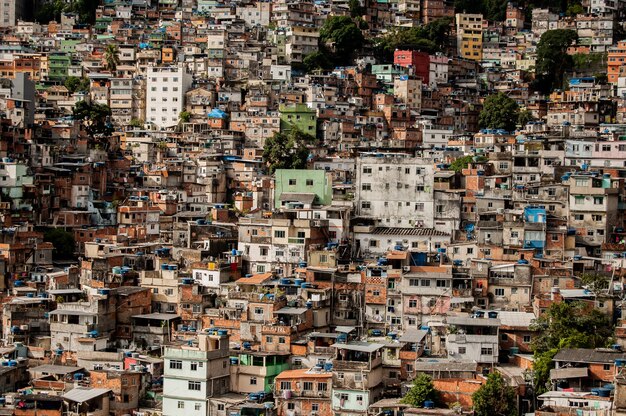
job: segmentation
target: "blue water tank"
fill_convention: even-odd
[[[249,342],[244,342],[243,345],[242,345],[245,350],[250,350],[251,348],[251,343]]]
[[[498,312],[494,311],[489,311],[488,314],[488,318],[497,318],[498,316]]]
[[[303,279],[295,279],[294,282],[295,285],[299,287],[301,287],[301,286],[304,281]]]
[[[11,360],[8,362],[8,366],[11,367],[17,367],[18,364],[16,360]]]
[[[32,293],[27,293],[26,297],[29,298],[34,298],[34,295],[36,294]]]
[[[611,391],[610,389],[602,388],[598,388],[598,396],[603,397],[610,397]]]
[[[591,391],[592,394],[595,395],[599,395],[599,390],[601,389],[597,388],[592,388]]]
[[[284,278],[280,279],[280,284],[284,285],[288,285],[291,284],[291,280],[287,278]]]
[[[14,283],[14,287],[20,287],[24,286],[24,282],[20,280],[16,280]]]
[[[162,264],[161,266],[161,270],[168,270],[168,266],[169,267],[167,264]]]
[[[237,365],[239,361],[238,358],[234,357],[231,357],[230,360],[230,364],[233,365]]]
[[[313,306],[313,305],[312,301],[307,301],[305,305],[307,309],[311,309]]]
[[[217,331],[217,334],[221,336],[225,336],[228,335],[228,331],[223,329],[221,329]]]
[[[75,381],[79,381],[83,379],[84,375],[81,373],[75,373],[73,377]]]
[[[333,364],[330,362],[325,362],[324,365],[324,370],[328,372],[333,370]]]
[[[429,400],[425,401],[424,402],[424,408],[431,409],[433,409],[435,406],[434,402]]]

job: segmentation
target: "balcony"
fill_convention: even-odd
[[[288,240],[288,244],[304,245],[306,239],[304,238],[299,238],[289,237]]]

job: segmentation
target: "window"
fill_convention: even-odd
[[[283,337],[279,337],[278,340],[279,344],[284,344],[285,342],[285,338]]]
[[[363,377],[362,373],[356,373],[355,372],[354,377],[355,382],[361,382],[363,381]]]
[[[294,410],[295,408],[295,403],[291,402],[287,403],[287,409],[290,410]]]
[[[290,186],[295,186],[297,183],[296,179],[289,179],[289,181],[288,182]]]
[[[338,374],[337,372],[337,378],[340,379],[344,379],[344,374],[343,372],[339,372]]]
[[[283,390],[291,390],[291,382],[289,381],[281,381],[280,385],[280,389]]]
[[[409,308],[416,308],[417,306],[417,300],[413,299],[412,299],[410,300],[409,301]]]
[[[482,347],[481,350],[481,355],[493,355],[493,348],[489,347]]]
[[[415,211],[421,212],[424,211],[424,203],[415,203]]]
[[[579,196],[575,196],[575,205],[580,205],[584,204],[584,196],[578,195]]]
[[[188,389],[191,390],[196,391],[200,391],[201,389],[201,383],[197,381],[189,381],[188,384]]]
[[[254,309],[254,313],[257,315],[262,314],[264,313],[264,309],[261,307],[255,307]]]
[[[367,183],[363,183],[362,186],[362,190],[365,191],[371,191],[371,184]]]
[[[271,336],[266,336],[266,343],[273,343],[273,337]]]
[[[184,409],[184,401],[178,401],[177,404],[177,408],[180,409]]]
[[[356,401],[359,402],[361,402],[362,404],[363,400],[363,395],[357,395],[356,397]]]
[[[371,174],[372,172],[372,168],[368,166],[364,166],[363,169],[363,173],[366,174]]]
[[[275,230],[274,235],[275,238],[285,238],[285,231],[283,230]]]
[[[459,347],[458,349],[458,353],[461,354],[466,354],[466,347]]]
[[[312,403],[311,408],[312,411],[315,412],[319,411],[319,404],[317,403]]]
[[[197,371],[198,367],[198,363],[196,362],[191,362],[191,371]]]
[[[308,391],[312,391],[313,389],[313,382],[303,382],[303,390]]]
[[[531,336],[529,335],[524,335],[523,338],[523,343],[526,343],[527,344],[531,342]]]
[[[602,197],[593,197],[594,205],[602,205],[604,200],[604,198]]]
[[[502,333],[501,336],[501,341],[507,341],[508,339],[508,335],[504,333]]]
[[[318,382],[317,385],[317,390],[320,391],[327,391],[328,389],[327,383],[323,382]]]
[[[194,410],[198,411],[201,410],[202,405],[200,404],[202,403],[195,403],[194,406]],[[219,411],[219,407],[220,405],[218,405],[218,409]],[[224,407],[223,406],[223,405],[220,406]]]
[[[169,368],[172,369],[182,369],[182,361],[176,360],[170,360]]]
[[[500,297],[504,296],[504,289],[502,288],[496,288],[495,291],[495,296],[499,296]]]
[[[257,385],[257,378],[255,377],[250,377],[250,379],[249,384],[252,385]]]
[[[611,369],[611,364],[605,364],[604,363],[603,368],[605,371],[610,371]]]
[[[362,201],[361,204],[361,208],[364,209],[369,209],[371,208],[371,204],[370,201]]]
[[[313,180],[311,179],[307,179],[306,182],[306,186],[313,186]]]

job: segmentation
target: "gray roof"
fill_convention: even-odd
[[[306,308],[285,307],[275,312],[274,313],[274,314],[295,315],[299,315],[304,313],[308,310]]]
[[[316,337],[323,338],[338,338],[340,334],[338,333],[331,333],[317,332],[313,332],[307,335],[310,338],[318,338]]]
[[[554,369],[550,370],[550,379],[553,380],[588,377],[588,367],[575,368],[577,367],[570,367],[566,368]]]
[[[35,373],[59,374],[63,374],[62,375],[79,371],[83,369],[83,367],[70,366],[56,365],[43,365],[35,367],[28,369]]]
[[[343,349],[355,351],[371,353],[376,351],[384,347],[383,344],[363,342],[361,341],[354,341],[356,342],[344,343],[336,343],[331,345],[331,346],[339,349]]]
[[[447,323],[451,325],[479,326],[484,326],[495,327],[500,326],[501,322],[500,319],[494,318],[479,318],[463,317],[451,316],[447,318]]]
[[[534,313],[525,312],[503,311],[498,311],[498,319],[500,319],[502,326],[514,327],[523,328],[528,328],[531,324],[535,317]]]
[[[408,329],[401,337],[400,335],[399,341],[404,342],[414,343],[418,343],[422,341],[424,339],[428,332],[424,330]]]
[[[70,315],[87,316],[91,316],[98,315],[96,314],[98,313],[94,312],[75,310],[57,309],[55,310],[50,312],[49,315]]]
[[[428,372],[429,371],[472,371],[472,372],[477,370],[477,363],[472,361],[462,361],[438,360],[432,359],[434,360],[422,361],[418,360],[414,367],[416,371]]]
[[[53,295],[72,294],[80,294],[84,292],[80,289],[74,288],[70,288],[72,289],[60,289],[48,290],[48,293]]]
[[[150,313],[152,314],[136,315],[132,316],[132,318],[148,319],[161,320],[173,320],[179,318],[179,315],[175,314],[159,313]]]
[[[415,236],[450,236],[450,234],[433,228],[411,228],[381,227],[377,227],[373,230],[372,234],[378,235]]]
[[[110,392],[110,389],[98,388],[76,388],[61,396],[64,398],[73,402],[82,403],[90,400],[104,395]]]
[[[315,199],[315,193],[299,193],[283,192],[280,196],[280,201],[293,201],[300,202],[308,204],[312,204]]]
[[[337,326],[335,329],[335,331],[339,333],[343,333],[348,334],[354,331],[356,328],[352,326]]]
[[[626,352],[615,351],[610,349],[584,349],[581,348],[577,349],[562,349],[554,356],[553,361],[560,362],[594,363],[601,363],[612,364],[617,359],[626,359]]]

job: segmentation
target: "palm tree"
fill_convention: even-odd
[[[116,71],[117,67],[120,63],[119,54],[119,50],[116,44],[108,44],[104,52],[105,65],[108,70],[112,72],[112,73]]]

